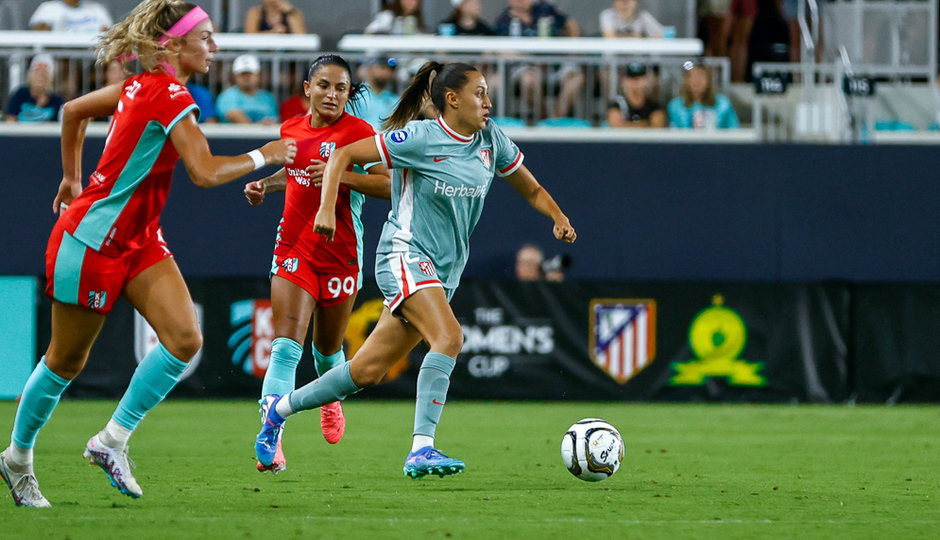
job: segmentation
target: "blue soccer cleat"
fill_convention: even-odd
[[[276,456],[279,446],[279,442],[285,419],[277,413],[275,406],[282,396],[276,395],[266,396],[264,405],[267,409],[264,416],[262,427],[256,439],[255,448],[258,461],[263,467],[269,467],[275,462]]]
[[[454,475],[463,471],[466,466],[463,461],[456,459],[450,458],[438,450],[430,446],[426,446],[416,451],[410,453],[407,458],[403,470],[404,474],[416,480],[430,474],[436,474],[442,478],[446,475]]]

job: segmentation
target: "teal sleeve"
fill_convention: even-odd
[[[402,129],[389,132],[382,135],[387,153],[391,160],[391,168],[412,168],[427,157],[427,131],[423,125],[424,121],[411,121]]]
[[[502,175],[510,174],[518,167],[517,163],[520,159],[521,153],[517,146],[494,122],[490,121],[492,125],[494,156],[496,170]]]

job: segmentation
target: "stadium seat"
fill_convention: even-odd
[[[527,127],[526,122],[520,118],[503,116],[497,116],[495,117],[490,117],[490,119],[496,123],[499,127],[504,128],[508,128]]]
[[[587,120],[573,117],[558,117],[556,118],[548,118],[540,120],[536,124],[537,127],[577,128],[588,128],[592,127],[591,123]]]

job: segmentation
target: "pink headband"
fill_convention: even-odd
[[[164,45],[170,39],[182,37],[188,33],[200,23],[210,17],[202,8],[197,6],[185,15],[170,28],[166,32],[158,41],[160,45]]]

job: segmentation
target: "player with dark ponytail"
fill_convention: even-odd
[[[449,304],[469,255],[469,236],[478,220],[494,174],[502,175],[534,208],[552,220],[554,237],[565,242],[575,242],[576,234],[567,217],[523,163],[523,155],[516,146],[489,118],[490,103],[484,76],[470,64],[429,62],[419,70],[386,124],[390,131],[337,149],[328,162],[324,174],[321,203],[313,228],[330,241],[336,233],[336,199],[343,172],[351,164],[380,161],[392,170],[392,209],[377,248],[376,279],[385,299],[385,308],[372,333],[350,361],[329,371],[315,382],[277,399],[269,409],[266,425],[257,436],[256,451],[261,462],[273,460],[277,431],[287,417],[294,413],[328,404],[380,382],[390,367],[423,339],[430,346],[419,370],[412,446],[403,469],[406,476],[420,478],[429,474],[452,475],[465,469],[464,462],[446,456],[434,447],[434,437],[446,399],[450,376],[463,345],[463,332]],[[442,113],[436,120],[414,121],[426,98]]]

